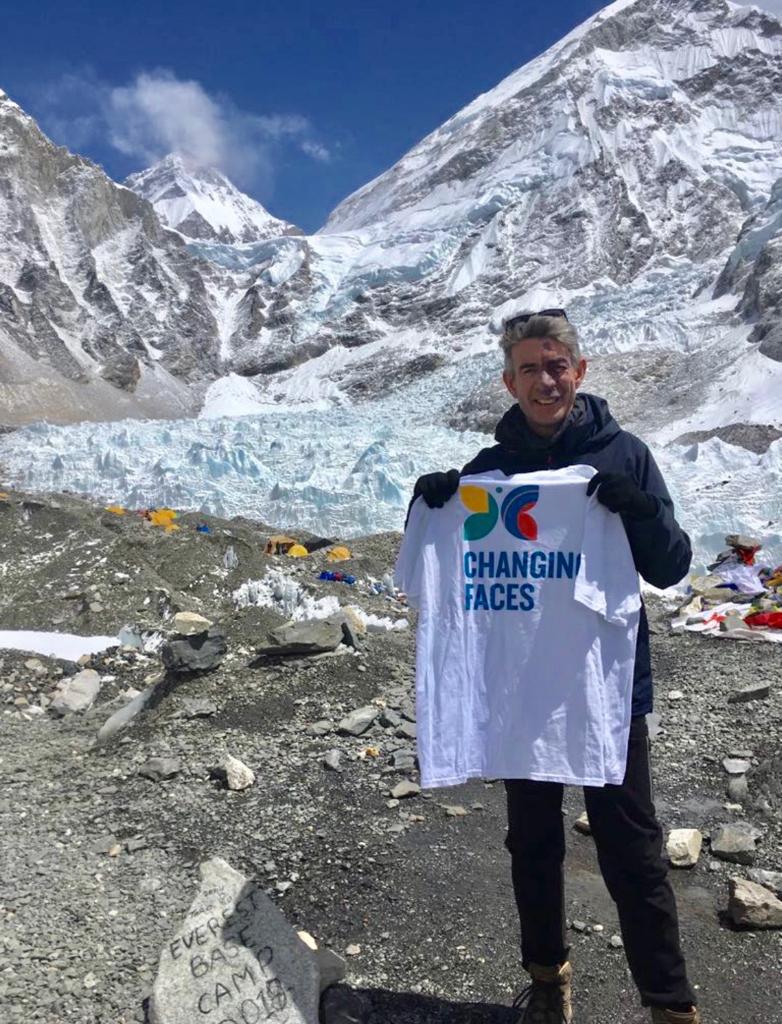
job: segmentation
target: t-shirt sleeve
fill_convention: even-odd
[[[429,519],[429,510],[422,498],[419,497],[412,503],[405,531],[394,570],[394,579],[396,584],[406,595],[413,606],[417,608],[420,600],[424,561],[423,550]]]
[[[638,612],[641,602],[638,574],[621,517],[600,504],[594,494],[587,499],[581,561],[574,592],[575,599],[604,617],[607,621],[620,625],[627,625],[634,614]]]

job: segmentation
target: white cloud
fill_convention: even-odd
[[[309,140],[305,140],[299,145],[302,151],[316,161],[327,163],[331,160],[332,156],[331,152],[324,146],[317,142]]]
[[[65,76],[55,85],[44,92],[43,126],[60,141],[79,150],[100,139],[144,166],[155,162],[171,152],[179,152],[195,164],[219,168],[238,184],[267,194],[271,189],[275,162],[284,147],[294,147],[311,159],[324,163],[332,157],[327,147],[317,139],[309,119],[297,114],[254,114],[241,110],[227,97],[209,94],[198,81],[181,79],[168,69],[141,72],[128,84],[116,87],[98,80],[90,70]]]

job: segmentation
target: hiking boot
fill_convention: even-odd
[[[549,966],[530,964],[528,970],[533,981],[519,994],[513,1004],[514,1009],[522,1010],[516,1024],[571,1024],[572,1018],[571,984],[572,970],[571,963],[567,962],[561,965]]]
[[[696,1006],[689,1011],[683,1012],[657,1007],[659,1008],[652,1008],[652,1024],[702,1024],[702,1019]]]

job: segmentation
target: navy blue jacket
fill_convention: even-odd
[[[681,580],[689,570],[691,559],[690,540],[675,519],[673,504],[660,471],[646,445],[637,437],[619,427],[603,398],[579,392],[566,427],[553,442],[547,442],[530,431],[519,406],[515,405],[504,414],[495,431],[496,445],[484,449],[460,471],[464,475],[499,470],[507,475],[557,468],[578,464],[593,466],[599,471],[627,474],[643,491],[657,498],[658,509],[654,517],[639,521],[622,517],[637,570],[646,581],[659,588],[671,586]],[[642,605],[636,652],[632,705],[633,716],[649,713],[654,706],[647,616]]]

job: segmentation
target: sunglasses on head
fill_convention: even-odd
[[[553,308],[539,311],[540,312],[529,312],[516,315],[505,322],[504,329],[507,332],[511,330],[517,325],[525,323],[531,319],[537,317],[560,317],[568,320],[565,309],[559,308]]]

